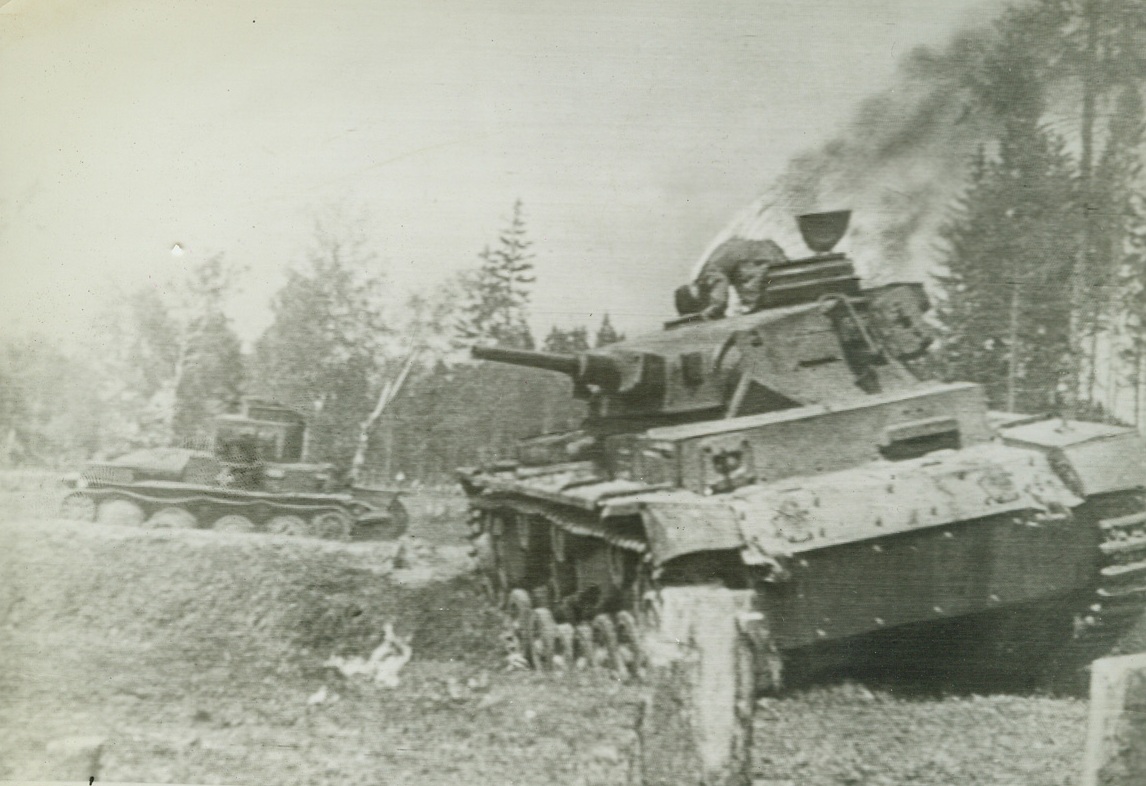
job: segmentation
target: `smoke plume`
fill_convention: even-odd
[[[801,213],[840,209],[853,210],[852,225],[840,248],[849,252],[868,281],[922,279],[938,258],[937,232],[966,182],[969,163],[979,145],[990,138],[992,123],[986,112],[972,104],[970,90],[991,40],[990,28],[961,31],[942,51],[920,48],[906,57],[891,88],[864,101],[843,131],[819,149],[796,157],[768,190],[729,224],[713,242],[706,255],[727,237],[773,238],[793,257],[806,252],[792,217]]]

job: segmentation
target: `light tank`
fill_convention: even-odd
[[[304,419],[294,411],[271,402],[246,397],[239,412],[216,417],[213,451],[173,448],[142,449],[108,461],[93,461],[67,482],[75,489],[62,500],[61,514],[64,518],[160,528],[198,528],[237,532],[263,532],[337,540],[389,540],[399,538],[408,526],[408,516],[397,492],[353,486],[343,480],[334,465],[301,462],[306,434]]]
[[[1071,672],[1101,653],[1143,649],[1141,614],[1146,593],[1146,447],[1136,430],[1104,424],[990,412],[979,385],[923,380],[908,367],[930,344],[926,294],[918,283],[863,287],[846,255],[831,252],[846,230],[847,212],[800,216],[800,230],[814,255],[772,265],[760,309],[708,322],[690,314],[666,324],[665,330],[574,356],[475,346],[474,357],[566,374],[590,412],[579,430],[520,441],[515,460],[459,472],[489,587],[511,614],[522,649],[537,667],[586,662],[638,674],[643,662],[638,629],[656,620],[659,587],[710,582],[752,591],[770,634],[759,680],[763,689],[842,669],[942,674],[952,670],[1030,680]]]

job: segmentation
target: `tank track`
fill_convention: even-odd
[[[1100,559],[1097,585],[1086,608],[1075,617],[1073,639],[1060,661],[1068,668],[1085,667],[1096,658],[1146,650],[1146,637],[1142,622],[1146,612],[1146,509],[1142,508],[1140,500],[1136,500],[1138,511],[1102,519],[1098,521]]]
[[[658,624],[659,599],[645,559],[646,545],[631,527],[619,531],[591,515],[559,506],[514,497],[476,498],[470,508],[470,533],[488,592],[505,614],[505,640],[511,661],[537,670],[604,669],[623,679],[640,679],[647,665],[640,644],[642,631]],[[598,578],[608,575],[609,588],[598,597],[586,597],[586,593],[555,575],[564,571],[566,580],[578,572],[589,573],[595,566]],[[507,553],[519,548],[533,561],[528,564],[513,566],[519,555]],[[548,537],[546,543],[525,543],[525,538]],[[530,530],[523,540],[521,527]]]
[[[61,516],[67,519],[153,528],[205,529],[243,533],[266,533],[340,541],[350,540],[355,533],[356,504],[348,506],[338,503],[301,503],[268,499],[229,498],[224,494],[192,493],[176,496],[157,496],[135,489],[85,488],[70,492],[61,503]]]

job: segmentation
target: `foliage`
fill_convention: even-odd
[[[1037,0],[1016,5],[1003,14],[1000,25],[1009,38],[1006,43],[1029,54],[1037,63],[1040,87],[1045,91],[1065,88],[1077,95],[1077,133],[1078,224],[1073,246],[1076,258],[1068,276],[1071,298],[1072,391],[1080,403],[1099,404],[1094,399],[1100,374],[1100,346],[1120,320],[1121,305],[1112,285],[1123,262],[1122,224],[1127,200],[1126,188],[1135,176],[1127,166],[1109,166],[1141,144],[1141,136],[1127,148],[1128,137],[1118,131],[1119,122],[1133,122],[1133,110],[1126,100],[1131,92],[1138,95],[1146,76],[1146,6],[1137,0]],[[1113,117],[1104,141],[1099,122],[1105,113]],[[1132,157],[1140,158],[1140,149]]]
[[[572,387],[566,376],[493,363],[456,362],[447,352],[435,352],[410,379],[402,396],[396,400],[373,460],[381,476],[389,479],[398,474],[423,479],[448,479],[458,467],[512,456],[517,440],[530,434],[572,428],[584,415],[584,406],[571,398]],[[468,343],[475,340],[520,348],[532,348],[533,340],[528,327],[532,261],[521,202],[516,202],[509,227],[500,234],[496,247],[483,251],[479,268],[463,278],[457,291],[447,289],[413,303],[423,335],[438,336],[453,306],[454,336]],[[542,345],[550,352],[577,352],[589,348],[588,331],[582,327],[565,330],[553,328]]]
[[[235,283],[236,269],[225,265],[221,256],[214,256],[192,270],[182,291],[182,303],[178,313],[176,354],[171,385],[174,402],[171,428],[176,441],[202,444],[210,438],[212,417],[233,408],[242,391],[244,369],[240,342],[224,310],[225,299]]]
[[[1120,187],[1110,189],[1110,199],[1106,207],[1103,238],[1108,247],[1104,249],[1111,259],[1120,263],[1114,275],[1114,310],[1118,317],[1117,360],[1120,372],[1114,387],[1128,386],[1132,389],[1134,421],[1140,423],[1142,406],[1141,391],[1146,375],[1146,195],[1140,186],[1143,167],[1139,150],[1146,135],[1146,118],[1141,95],[1136,87],[1128,86],[1121,95],[1118,109],[1111,118],[1107,151],[1098,168],[1097,178],[1101,181],[1117,173],[1124,175],[1114,180]]]
[[[91,396],[92,368],[85,362],[67,355],[42,336],[5,336],[0,341],[0,465],[24,464],[51,465],[60,459],[84,457],[98,449],[100,412],[98,401]]]
[[[383,369],[382,343],[390,331],[382,316],[382,278],[375,270],[378,257],[369,249],[359,229],[340,233],[319,223],[312,246],[304,261],[288,270],[287,280],[272,300],[273,322],[256,343],[254,360],[255,376],[251,392],[286,404],[306,416],[310,425],[307,460],[349,465],[357,443],[359,426],[373,408]]]
[[[567,354],[581,352],[589,349],[588,331],[583,327],[578,327],[563,331],[554,325],[543,344],[543,350],[549,352]]]
[[[167,303],[156,288],[145,287],[130,293],[118,303],[97,316],[94,329],[87,339],[85,353],[99,362],[92,386],[102,409],[99,440],[102,454],[114,455],[135,447],[146,447],[171,444],[173,438],[172,427],[175,398],[172,382],[179,354],[179,331]]]
[[[146,286],[131,292],[98,316],[82,351],[91,359],[93,391],[100,407],[99,440],[101,452],[114,455],[134,447],[182,444],[205,448],[212,417],[228,408],[237,398],[243,381],[243,362],[240,343],[223,308],[238,271],[217,255],[199,263],[171,281],[168,287]]]
[[[606,313],[603,317],[602,322],[595,335],[595,347],[603,347],[624,340],[625,336],[617,331],[611,323],[610,316]]]
[[[213,415],[225,409],[239,394],[243,371],[240,345],[223,308],[235,271],[219,256],[197,264],[163,290],[152,284],[123,295],[114,305],[99,312],[81,344],[66,351],[42,337],[7,337],[0,344],[0,461],[40,464],[82,460],[95,454],[116,455],[133,448],[184,443],[203,447]]]
[[[1052,407],[1066,366],[1071,308],[1069,293],[1061,284],[1070,276],[1078,220],[1073,172],[1063,141],[1041,124],[1041,91],[1034,62],[1023,49],[1004,39],[985,69],[981,95],[1001,112],[1002,127],[995,152],[983,151],[973,166],[971,185],[942,233],[946,246],[945,272],[939,277],[945,296],[936,313],[944,331],[941,358],[946,376],[983,383],[993,406],[1034,412]]]
[[[501,232],[497,244],[492,248],[487,246],[479,256],[483,263],[464,279],[464,302],[457,324],[457,333],[463,339],[488,341],[504,346],[532,348],[533,340],[528,325],[527,317],[531,286],[534,282],[531,243],[527,238],[522,204],[520,200],[515,203],[508,227]]]

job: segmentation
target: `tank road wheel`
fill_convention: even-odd
[[[542,607],[533,609],[530,627],[530,662],[537,671],[547,671],[553,668],[557,634],[555,622],[551,613],[548,609]]]
[[[615,623],[621,660],[626,666],[630,675],[635,678],[640,678],[643,674],[647,665],[641,646],[640,635],[637,621],[633,614],[627,611],[620,611],[615,616]]]
[[[123,499],[109,499],[100,503],[97,510],[96,519],[99,523],[123,526],[141,526],[146,518],[142,508],[137,503]]]
[[[482,594],[489,603],[497,605],[499,601],[497,587],[498,583],[496,557],[490,536],[482,531],[471,538],[472,555],[477,569],[477,575]]]
[[[386,509],[387,516],[378,528],[377,540],[396,540],[407,532],[410,520],[409,511],[396,497]]]
[[[521,586],[524,582],[526,575],[524,554],[518,547],[518,541],[515,531],[515,523],[505,521],[504,516],[498,515],[493,528],[493,543],[495,558],[501,583],[507,596],[510,590],[515,586]]]
[[[310,520],[310,530],[313,537],[330,540],[344,541],[349,540],[352,524],[351,517],[342,511],[334,510],[317,512]]]
[[[536,587],[529,591],[533,602],[534,607],[548,607],[552,604],[551,591],[547,583]]]
[[[574,587],[575,579],[560,575],[569,567],[567,563],[563,564],[553,563],[547,584],[548,595],[551,600],[547,605],[553,612],[556,619],[561,622],[574,622],[578,618],[577,599]]]
[[[554,525],[550,527],[550,541],[551,553],[554,561],[558,563],[565,563],[567,556],[567,533],[559,527]]]
[[[528,554],[532,548],[533,538],[533,533],[536,527],[534,523],[529,516],[519,514],[515,518],[513,525],[517,539],[518,544],[522,552]]]
[[[623,677],[627,676],[627,671],[619,650],[617,632],[611,617],[605,614],[600,614],[593,620],[594,662],[612,671],[619,676]]]
[[[651,569],[646,562],[639,566],[633,589],[633,606],[639,627],[645,630],[655,630],[659,628],[661,619],[661,603],[657,588],[651,577]]]
[[[508,574],[503,566],[498,565],[493,572],[493,588],[496,595],[496,604],[498,608],[505,611],[509,611],[509,602],[510,588]]]
[[[592,626],[587,623],[580,623],[574,627],[574,663],[577,668],[592,668],[594,664],[594,639]]]
[[[556,624],[556,637],[554,642],[553,661],[553,669],[562,671],[570,670],[576,666],[575,627],[569,623]]]
[[[508,596],[507,611],[512,620],[514,633],[519,645],[521,654],[530,661],[531,629],[533,607],[531,598],[528,592],[519,588],[511,591]]]
[[[198,527],[198,522],[195,516],[188,510],[176,507],[164,507],[147,519],[145,526],[149,528],[164,529],[192,529]]]
[[[235,514],[225,514],[213,522],[212,529],[220,532],[241,533],[250,533],[255,532],[256,528],[252,520],[246,516]]]
[[[628,557],[627,552],[619,547],[611,544],[607,547],[607,560],[608,578],[612,591],[620,594],[626,586],[626,564]]]
[[[61,503],[60,512],[60,518],[78,521],[93,522],[96,520],[96,502],[89,496],[81,492],[73,492],[65,497]]]
[[[267,531],[274,534],[293,536],[304,536],[308,535],[306,522],[300,517],[293,515],[281,515],[271,518],[266,527]]]

